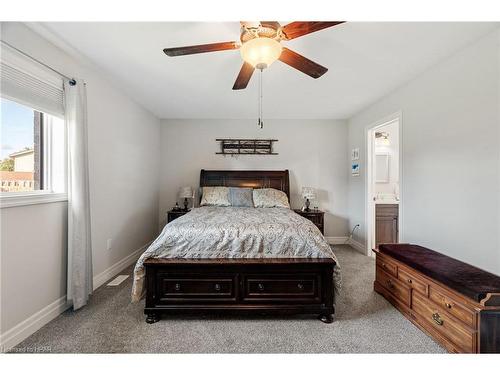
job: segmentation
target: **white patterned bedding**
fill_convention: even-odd
[[[211,206],[196,208],[166,225],[158,237],[142,255],[135,266],[132,293],[132,301],[137,302],[145,295],[144,281],[145,273],[143,262],[149,258],[305,258],[333,258],[337,263],[334,270],[334,286],[336,291],[340,291],[341,285],[340,268],[338,262],[329,245],[319,230],[312,222],[289,209],[285,208],[215,207]]]

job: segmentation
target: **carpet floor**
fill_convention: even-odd
[[[144,302],[134,304],[130,303],[131,277],[117,287],[103,286],[96,290],[87,306],[76,312],[68,310],[18,345],[13,351],[21,351],[25,348],[42,347],[56,353],[445,353],[444,349],[406,319],[382,297],[373,291],[374,269],[374,260],[359,253],[348,246],[335,246],[334,250],[342,267],[343,289],[337,300],[335,320],[333,324],[325,324],[313,317],[248,317],[212,315],[196,316],[170,316],[152,325],[146,324],[143,312]],[[131,274],[132,266],[123,271]]]

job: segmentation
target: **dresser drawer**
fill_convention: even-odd
[[[158,275],[158,283],[157,288],[159,301],[188,301],[209,299],[211,300],[215,299],[220,301],[221,299],[232,300],[236,300],[236,291],[237,279],[236,275],[193,274],[186,275],[180,274],[170,274],[166,273]]]
[[[312,301],[319,300],[320,294],[320,277],[313,275],[263,275],[258,274],[254,275],[243,275],[244,287],[243,300],[262,300],[271,299],[276,300],[277,298],[284,301],[301,300],[310,300]]]
[[[399,300],[409,307],[410,305],[410,288],[405,285],[389,274],[383,269],[380,267],[376,267],[376,279],[379,284],[387,290]]]
[[[376,264],[377,262],[377,267],[381,268],[388,273],[395,277],[399,276],[398,275],[398,269],[397,264],[385,258],[380,257],[380,255],[377,255]]]
[[[429,298],[433,301],[445,311],[458,319],[462,322],[474,328],[474,319],[475,315],[474,312],[468,309],[464,306],[458,302],[452,297],[448,294],[439,290],[435,287],[431,286],[429,292]]]
[[[398,273],[398,279],[406,285],[420,293],[425,296],[428,296],[428,284],[422,279],[414,275],[411,271],[403,269],[399,266]]]
[[[455,321],[442,309],[435,304],[430,300],[416,293],[414,293],[412,301],[412,310],[418,315],[416,320],[422,319],[427,325],[431,327],[449,340],[462,351],[467,352],[473,352],[473,347],[475,339],[475,333],[471,330],[459,323]]]

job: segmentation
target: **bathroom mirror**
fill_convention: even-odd
[[[385,153],[377,153],[375,156],[375,182],[378,183],[389,183],[389,154]]]

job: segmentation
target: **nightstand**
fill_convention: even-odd
[[[167,214],[167,223],[168,223],[180,217],[189,212],[189,210],[169,210]]]
[[[323,235],[324,235],[324,212],[319,210],[310,209],[309,211],[303,211],[300,209],[295,209],[294,212],[308,219],[314,223],[320,230]]]

